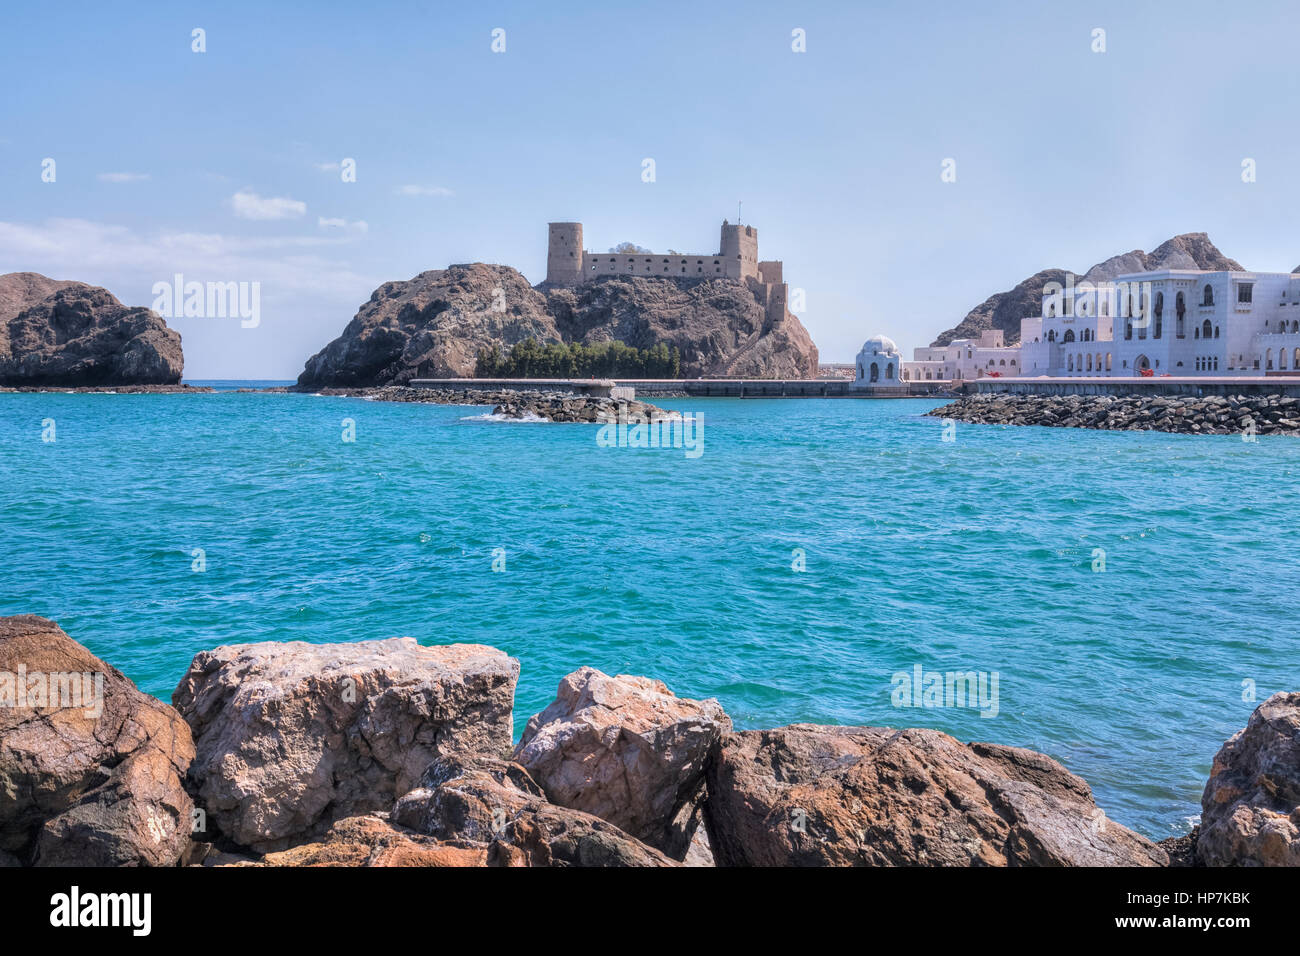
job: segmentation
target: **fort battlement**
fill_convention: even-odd
[[[750,225],[733,224],[723,221],[718,252],[706,254],[596,253],[583,249],[583,225],[577,222],[554,222],[549,224],[547,268],[547,282],[560,285],[576,285],[607,275],[631,275],[666,278],[704,278],[723,277],[741,280],[751,278],[766,285],[783,285],[782,263],[778,261],[759,262],[757,229]]]

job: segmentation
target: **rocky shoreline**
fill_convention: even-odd
[[[1275,394],[1264,396],[1100,396],[988,393],[968,396],[926,413],[930,416],[980,424],[1018,425],[1134,431],[1158,431],[1187,434],[1242,435],[1300,435],[1300,399]]]
[[[0,393],[32,393],[101,394],[203,394],[216,392],[212,387],[181,384],[125,384],[109,386],[73,386],[49,385],[0,386]]]
[[[1076,865],[1135,866],[1300,865],[1300,693],[1275,693],[1218,753],[1202,801],[1202,824],[1193,834],[1158,844],[1106,818],[1085,782],[1042,753],[1000,745],[962,742],[934,730],[800,725],[737,732],[717,701],[680,699],[658,680],[581,668],[561,680],[555,701],[530,719],[518,743],[513,743],[512,712],[520,662],[492,647],[464,644],[424,647],[409,638],[338,644],[266,643],[224,646],[196,655],[167,705],[146,694],[48,620],[27,615],[0,619],[0,852],[0,865],[176,866],[589,866]]]
[[[248,391],[270,391],[359,398],[376,401],[484,406],[493,406],[492,414],[519,420],[543,420],[556,423],[595,423],[619,420],[636,421],[669,420],[681,415],[645,402],[582,395],[558,389],[498,389],[494,390],[433,388],[393,385],[389,386],[349,388],[308,388],[300,386]]]

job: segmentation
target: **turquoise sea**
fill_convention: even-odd
[[[599,447],[594,426],[488,421],[483,409],[229,391],[207,395],[0,394],[0,612],[45,614],[148,691],[167,700],[195,651],[226,643],[272,640],[342,641],[411,635],[423,643],[484,642],[522,660],[515,729],[552,699],[559,677],[581,665],[660,678],[681,696],[717,696],[741,729],[805,722],[936,727],[965,740],[987,740],[1044,750],[1087,779],[1109,816],[1158,840],[1189,828],[1215,751],[1267,694],[1300,688],[1292,544],[1299,519],[1300,442],[964,425],[946,443],[929,401],[663,399],[662,405],[702,414],[704,451]],[[998,715],[986,719],[974,708],[895,708],[892,675],[924,670],[998,673]],[[356,442],[341,440],[347,418],[355,420]],[[53,419],[56,441],[42,441],[45,420]]]

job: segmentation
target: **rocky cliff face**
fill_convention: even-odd
[[[541,343],[620,341],[644,349],[662,342],[681,351],[683,376],[807,377],[816,374],[817,351],[803,325],[779,303],[769,303],[765,287],[755,282],[720,279],[693,280],[605,277],[575,289],[532,285],[514,268],[476,263],[422,273],[411,280],[386,283],[374,292],[340,336],[308,360],[298,384],[305,387],[402,385],[417,377],[472,377],[478,351],[496,344],[506,349],[529,337]]]
[[[164,385],[179,383],[183,369],[181,338],[159,315],[144,307],[127,307],[105,289],[78,282],[55,280],[33,273],[13,273],[0,276],[0,386],[65,386]]]
[[[1110,280],[1125,274],[1163,269],[1245,270],[1241,264],[1223,255],[1213,244],[1206,233],[1189,233],[1173,237],[1149,253],[1137,250],[1113,256],[1092,266],[1084,275],[1057,268],[1047,269],[1035,274],[1008,291],[992,295],[969,313],[958,326],[941,334],[932,345],[945,345],[955,339],[977,337],[983,330],[1002,329],[1007,345],[1020,341],[1020,319],[1039,314],[1043,288],[1049,282],[1065,283],[1071,276],[1076,283],[1085,280],[1095,283]]]

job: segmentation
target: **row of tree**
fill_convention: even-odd
[[[607,377],[638,378],[680,378],[681,356],[678,348],[659,343],[648,349],[641,349],[616,341],[585,345],[581,343],[551,343],[542,345],[527,337],[504,354],[498,344],[478,351],[474,376],[482,378],[572,378]]]

